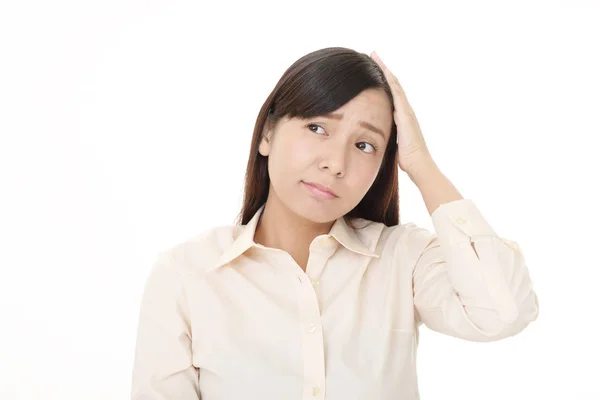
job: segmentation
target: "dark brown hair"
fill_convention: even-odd
[[[242,208],[237,220],[241,224],[246,224],[266,201],[270,184],[268,172],[268,159],[260,154],[258,150],[266,123],[273,127],[282,117],[310,118],[335,111],[367,88],[384,89],[393,106],[393,99],[390,87],[380,67],[366,54],[342,47],[329,47],[312,52],[300,58],[287,69],[261,108],[255,124],[246,173]],[[350,224],[354,218],[363,218],[390,226],[399,224],[399,205],[396,136],[398,131],[394,122],[379,172],[373,184],[358,205],[343,217]]]

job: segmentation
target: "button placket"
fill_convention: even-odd
[[[312,283],[312,285],[315,291],[317,291],[319,286],[319,281],[317,280],[313,280]]]
[[[312,389],[312,396],[315,397],[319,396],[320,392],[320,387],[318,386],[313,386]]]
[[[307,275],[298,275],[299,282],[296,286],[297,298],[300,321],[302,327],[302,331],[301,335],[305,383],[303,399],[313,399],[322,398],[325,378],[324,351],[324,342],[322,332],[320,309],[316,292],[313,283]],[[309,266],[314,263],[314,260],[310,259]]]
[[[337,241],[332,237],[328,236],[320,238],[317,242],[320,246],[316,246],[316,248],[312,249],[309,257],[309,261],[307,266],[306,273],[310,280],[314,290],[317,294],[320,284],[320,277],[326,264],[331,256],[334,254],[337,246]]]

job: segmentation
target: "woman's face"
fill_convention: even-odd
[[[258,151],[264,156],[268,156],[268,170],[271,182],[269,197],[274,201],[279,201],[294,213],[308,220],[319,223],[331,222],[352,210],[362,199],[373,183],[379,171],[391,131],[393,119],[390,101],[384,91],[379,89],[367,89],[328,116],[319,116],[305,120],[296,118],[280,120],[275,127],[265,133],[269,141],[263,138]],[[334,195],[326,195],[309,184],[321,185],[328,188]]]

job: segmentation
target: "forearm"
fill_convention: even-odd
[[[411,170],[408,174],[410,178],[418,188],[422,196],[430,215],[442,204],[457,200],[463,199],[463,197],[449,179],[445,177],[437,165],[432,159],[429,159],[421,163],[416,167]]]

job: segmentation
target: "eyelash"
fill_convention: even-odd
[[[373,147],[373,149],[374,149],[372,153],[374,153],[378,151],[379,149],[380,148],[376,145],[370,142],[359,142],[361,143],[365,143]],[[323,129],[323,127],[317,124],[311,123],[309,124],[307,124],[306,127],[309,128],[314,126],[319,127]],[[310,130],[314,133],[316,133],[317,132],[312,131],[312,129]],[[364,153],[368,154],[370,153],[366,152]]]

